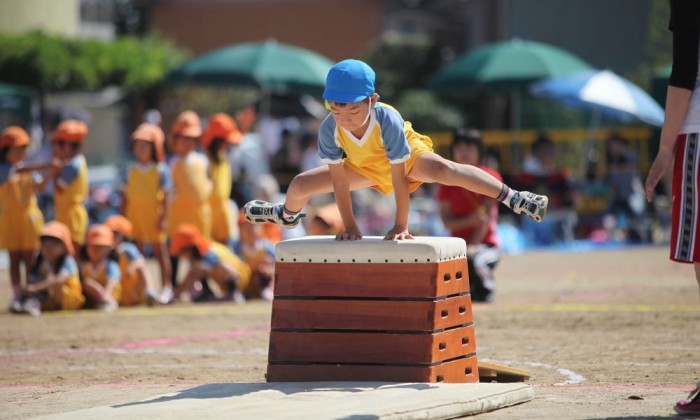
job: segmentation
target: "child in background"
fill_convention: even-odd
[[[52,221],[45,225],[40,232],[40,254],[34,266],[30,271],[28,283],[24,290],[24,297],[23,310],[34,316],[40,315],[42,310],[76,310],[81,308],[85,302],[80,281],[78,266],[73,256],[74,250],[70,230],[60,222]]]
[[[184,111],[177,118],[171,130],[169,140],[174,154],[170,162],[173,186],[173,197],[169,204],[167,224],[168,236],[172,239],[182,224],[190,224],[196,226],[203,237],[209,238],[211,233],[211,210],[209,202],[212,186],[210,178],[207,158],[196,150],[202,133],[199,116],[192,111]],[[171,263],[172,269],[171,280],[174,289],[177,285],[178,257],[171,253]],[[166,301],[172,300],[172,296],[163,295],[162,299]]]
[[[248,266],[251,272],[250,287],[245,290],[246,294],[259,296],[266,300],[272,300],[274,296],[273,289],[273,284],[275,265],[274,245],[268,239],[264,238],[261,225],[247,223],[242,211],[238,220],[240,232],[240,239],[234,243],[233,250]]]
[[[21,268],[22,262],[27,273],[34,265],[35,255],[39,248],[39,232],[44,222],[43,216],[38,206],[34,190],[40,186],[40,180],[36,178],[36,172],[32,173],[32,169],[39,169],[25,167],[23,163],[27,153],[27,148],[31,141],[25,130],[17,126],[12,126],[3,130],[0,140],[0,249],[8,249],[10,264],[10,275],[13,297],[10,307],[10,312],[20,312],[22,308],[21,301],[22,293]]]
[[[168,254],[166,243],[167,192],[170,187],[170,173],[165,161],[165,154],[163,145],[164,135],[161,129],[157,125],[146,123],[139,125],[132,135],[132,150],[136,161],[127,164],[123,170],[121,178],[121,189],[123,194],[122,211],[133,227],[132,231],[128,236],[134,239],[141,251],[147,246],[151,249],[160,269],[162,295],[167,300],[172,297],[172,289],[170,285],[170,280],[172,267]]]
[[[190,290],[194,283],[204,277],[212,278],[222,291],[226,300],[230,300],[240,304],[245,303],[245,298],[242,291],[248,287],[251,275],[249,267],[226,246],[203,236],[196,226],[183,223],[171,240],[171,255],[183,257],[190,261],[190,269],[184,280],[175,290],[175,298],[179,298],[185,291]]]
[[[99,309],[109,312],[116,310],[121,297],[121,274],[114,251],[114,236],[112,230],[104,224],[95,224],[88,229],[86,237],[86,246],[82,253],[82,259],[81,266],[83,278],[83,287],[87,300],[87,307]]]
[[[394,225],[385,236],[385,240],[401,240],[414,238],[408,231],[409,194],[424,182],[431,182],[458,186],[496,199],[513,210],[517,214],[524,213],[540,222],[546,213],[548,197],[513,190],[503,183],[477,167],[455,163],[433,153],[431,139],[414,131],[410,123],[404,121],[398,111],[388,105],[378,103],[379,95],[374,91],[375,73],[366,63],[356,60],[345,60],[333,66],[329,71],[323,96],[331,113],[321,124],[319,131],[319,152],[323,162],[328,165],[309,170],[296,176],[290,184],[285,203],[273,204],[259,200],[251,201],[244,206],[246,218],[252,223],[274,222],[288,228],[295,228],[304,215],[300,213],[311,197],[322,193],[333,192],[343,220],[344,230],[336,236],[336,240],[358,240],[363,237],[352,210],[350,191],[370,186],[388,196],[393,190],[396,204],[396,213]]]
[[[146,260],[140,252],[136,245],[125,240],[131,237],[132,233],[132,224],[126,217],[119,215],[115,215],[108,218],[105,223],[112,231],[114,236],[115,250],[118,257],[118,262],[121,275],[121,295],[120,306],[133,306],[142,304],[145,302],[150,306],[154,305],[156,301],[156,293],[153,287],[153,280],[146,264]]]
[[[54,193],[56,220],[66,225],[70,230],[75,249],[78,253],[81,246],[84,242],[88,219],[87,211],[83,204],[88,196],[88,174],[86,161],[82,151],[83,143],[88,132],[88,128],[83,122],[76,120],[66,120],[58,125],[52,135],[52,145],[54,156],[59,159],[65,161],[65,165],[54,181]]]
[[[236,145],[240,143],[242,135],[233,119],[224,113],[217,113],[209,119],[207,128],[203,132],[201,140],[202,147],[206,152],[209,159],[209,166],[212,182],[212,192],[210,200],[212,224],[211,229],[211,237],[218,242],[228,245],[233,236],[232,232],[235,228],[233,214],[231,210],[230,198],[232,186],[231,169],[227,154],[229,145]]]
[[[312,236],[321,235],[336,235],[344,230],[342,219],[338,208],[335,202],[324,206],[320,207],[313,212],[313,217],[311,217],[308,223],[308,235]]]

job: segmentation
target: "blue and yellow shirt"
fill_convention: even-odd
[[[428,137],[420,135],[413,130],[410,122],[404,121],[399,112],[387,104],[379,103],[377,107],[371,110],[369,125],[364,135],[358,139],[349,131],[337,125],[332,115],[328,115],[321,124],[319,131],[319,155],[323,163],[332,164],[344,163],[352,170],[375,182],[374,188],[387,196],[393,189],[391,177],[391,164],[406,162],[406,174],[410,171],[416,158],[425,152],[432,152],[432,142]],[[410,186],[411,191],[421,184],[412,182]]]

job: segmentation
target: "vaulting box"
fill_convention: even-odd
[[[308,237],[280,242],[276,248],[275,298],[273,302],[267,380],[271,382],[286,381],[379,381],[402,382],[478,382],[478,374],[466,255],[466,243],[458,238],[424,237],[403,241],[386,241],[378,237],[370,237],[357,241],[336,241],[331,237]]]

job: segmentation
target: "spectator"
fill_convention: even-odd
[[[55,220],[44,225],[40,232],[40,253],[34,266],[30,271],[28,283],[23,292],[23,311],[35,316],[41,315],[42,310],[75,310],[81,308],[85,301],[81,285],[78,266],[74,258],[74,250],[70,230],[63,224]]]
[[[54,180],[54,195],[56,220],[64,224],[70,229],[74,246],[76,252],[80,253],[80,248],[84,242],[88,221],[87,211],[83,204],[88,196],[88,168],[84,155],[82,154],[83,144],[88,132],[87,124],[77,120],[68,120],[59,124],[52,135],[52,145],[54,152],[54,156],[66,162],[60,173]]]
[[[111,312],[117,309],[122,296],[121,275],[117,261],[117,256],[114,250],[114,235],[111,229],[105,225],[99,224],[90,226],[85,237],[86,246],[82,250],[80,268],[83,278],[83,289],[86,299],[86,307]]]
[[[147,123],[140,124],[132,135],[132,149],[135,161],[127,163],[121,172],[119,188],[122,192],[121,213],[128,219],[132,226],[131,232],[128,236],[132,237],[141,251],[148,247],[159,265],[160,275],[161,292],[168,301],[172,295],[172,289],[170,285],[172,269],[166,246],[167,195],[171,185],[170,172],[165,162],[164,144],[164,134],[160,127]]]
[[[532,153],[524,159],[522,172],[526,174],[537,177],[546,177],[555,171],[555,165],[554,161],[555,151],[554,144],[552,140],[544,134],[540,134],[536,141],[532,145]]]
[[[497,203],[495,199],[455,186],[440,185],[437,196],[441,204],[441,216],[445,227],[449,229],[452,236],[464,239],[467,244],[467,248],[470,288],[472,301],[479,302],[490,302],[494,299],[495,285],[493,271],[501,258],[500,244],[497,234],[498,212]],[[499,173],[482,165],[484,149],[480,131],[473,129],[459,130],[454,134],[450,149],[453,160],[457,163],[479,167],[497,179],[503,179]]]
[[[700,287],[700,247],[695,246],[699,231],[697,202],[699,157],[697,151],[697,141],[700,130],[700,88],[697,83],[700,54],[700,2],[692,0],[670,0],[670,21],[669,28],[673,34],[673,58],[672,69],[667,90],[664,122],[660,136],[659,150],[650,169],[646,182],[646,199],[651,202],[654,197],[654,189],[668,171],[675,154],[672,194],[673,202],[671,214],[672,218],[672,227],[670,245],[670,258],[676,262],[694,264],[695,280]],[[675,403],[674,409],[677,413],[687,415],[700,415],[700,382],[688,397]]]
[[[247,224],[241,212],[238,222],[240,233],[240,239],[234,243],[233,250],[248,266],[251,272],[250,283],[246,292],[247,296],[255,295],[267,300],[272,300],[274,296],[273,289],[273,283],[275,267],[275,263],[274,244],[265,238],[262,233],[262,225]]]
[[[180,224],[190,224],[196,226],[201,235],[208,239],[211,234],[211,216],[210,197],[212,189],[207,157],[197,151],[202,131],[199,117],[192,111],[184,111],[177,118],[170,131],[170,141],[174,155],[171,159],[170,163],[173,186],[173,196],[168,208],[167,231],[171,240],[178,231]],[[171,279],[173,290],[177,285],[178,256],[171,254]],[[173,296],[168,296],[172,289],[164,289],[161,297],[161,301],[171,301]]]
[[[0,140],[0,249],[5,249],[9,252],[10,268],[10,278],[13,296],[10,308],[10,312],[18,312],[22,310],[21,300],[22,294],[21,265],[23,264],[27,273],[34,265],[35,255],[39,248],[39,233],[44,222],[43,215],[38,206],[34,190],[42,185],[40,178],[35,171],[43,169],[46,165],[31,168],[24,165],[30,139],[25,130],[17,126],[12,126],[3,130]],[[55,168],[54,173],[59,169]]]
[[[212,182],[212,192],[210,199],[212,232],[211,237],[220,243],[228,245],[234,236],[235,226],[235,220],[229,203],[232,186],[231,169],[227,154],[230,146],[240,144],[242,135],[233,119],[224,113],[217,113],[210,118],[207,127],[202,135],[201,142],[209,160],[209,165]]]
[[[606,180],[611,190],[607,213],[615,217],[617,226],[625,227],[628,240],[635,241],[646,240],[648,236],[646,232],[644,190],[638,168],[638,155],[628,147],[624,140],[617,133],[613,133],[606,141],[606,155],[607,171]]]
[[[153,280],[146,264],[146,261],[136,245],[126,240],[131,237],[133,229],[131,222],[123,216],[119,215],[115,215],[110,217],[105,221],[105,225],[111,229],[114,235],[115,249],[117,260],[121,274],[121,293],[120,306],[131,306],[140,305],[145,302],[149,306],[153,306],[157,300],[156,292],[153,286]]]
[[[171,239],[171,255],[182,257],[190,261],[190,269],[182,283],[175,289],[174,298],[178,300],[184,292],[190,290],[194,284],[202,278],[212,278],[223,292],[223,299],[232,301],[239,304],[245,303],[245,298],[243,292],[249,285],[251,273],[248,266],[226,246],[203,236],[196,226],[188,224],[179,225],[177,232]]]

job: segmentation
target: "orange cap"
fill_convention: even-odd
[[[164,134],[162,130],[158,125],[147,123],[141,123],[132,134],[132,141],[144,141],[154,143],[155,148],[157,162],[165,162],[164,141]]]
[[[25,130],[21,127],[17,126],[11,126],[4,129],[0,138],[0,148],[11,147],[24,146],[30,144],[30,140],[29,136]]]
[[[121,215],[114,215],[107,218],[104,223],[107,226],[113,231],[121,233],[124,237],[131,237],[133,226],[131,222],[125,217]]]
[[[210,240],[204,237],[196,226],[189,224],[181,224],[178,228],[175,234],[171,239],[170,254],[175,256],[183,252],[184,248],[196,247],[201,255],[206,254],[209,250],[211,244]]]
[[[52,134],[52,140],[61,140],[74,143],[81,142],[84,140],[88,132],[88,127],[84,122],[77,120],[67,120],[60,123],[56,128]]]
[[[240,144],[242,138],[242,134],[234,120],[229,116],[223,113],[217,113],[210,117],[207,128],[203,132],[201,140],[203,148],[208,148],[214,138],[221,138],[230,144]]]
[[[114,236],[111,228],[103,224],[96,224],[89,227],[87,231],[86,237],[86,241],[87,245],[110,246],[114,246]]]
[[[200,137],[202,134],[201,124],[199,116],[193,111],[188,110],[179,114],[175,122],[171,128],[170,135],[171,141],[174,136],[180,135],[190,137]]]
[[[70,231],[68,227],[64,224],[56,221],[51,221],[43,226],[40,232],[39,237],[49,237],[54,238],[59,240],[63,243],[67,250],[70,255],[75,255],[75,251],[74,249]]]

